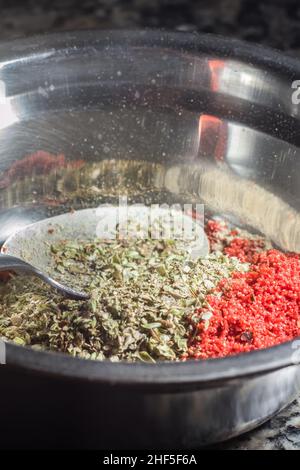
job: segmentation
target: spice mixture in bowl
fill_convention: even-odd
[[[117,361],[122,360],[152,362],[159,360],[181,360],[220,357],[272,346],[294,338],[300,335],[300,259],[298,255],[286,254],[272,248],[271,243],[265,239],[242,230],[229,228],[227,223],[217,219],[208,221],[205,227],[210,244],[211,253],[207,256],[191,259],[176,239],[158,239],[130,238],[111,240],[78,241],[66,240],[51,245],[51,254],[55,275],[59,276],[89,293],[91,300],[80,302],[62,299],[59,294],[53,295],[49,288],[40,281],[15,277],[1,287],[0,332],[2,339],[11,340],[20,345],[28,345],[36,349],[58,351],[84,358]]]
[[[39,442],[42,447],[60,434],[67,446],[108,447],[114,446],[171,448],[193,447],[219,441],[249,430],[280,410],[299,393],[300,277],[300,148],[299,129],[300,111],[294,81],[300,78],[300,64],[295,60],[255,46],[205,35],[148,31],[99,32],[95,31],[44,36],[0,45],[1,118],[0,123],[0,244],[29,224],[84,209],[95,209],[104,204],[118,205],[119,196],[126,196],[129,204],[205,205],[205,230],[210,242],[210,253],[204,258],[188,259],[175,240],[117,239],[110,243],[97,239],[50,239],[51,256],[57,277],[67,278],[90,293],[88,302],[74,302],[63,298],[38,281],[6,274],[0,287],[0,363],[1,393],[6,406],[1,415],[5,430],[0,442]]]

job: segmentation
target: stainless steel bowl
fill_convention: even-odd
[[[300,149],[298,90],[293,82],[300,78],[300,63],[270,50],[237,41],[206,35],[145,31],[119,32],[82,32],[40,37],[0,44],[0,238],[3,242],[16,229],[31,222],[75,208],[93,207],[116,199],[121,191],[126,191],[131,202],[204,203],[208,214],[220,214],[234,224],[268,235],[281,249],[300,251]],[[10,344],[6,348],[6,365],[0,366],[0,395],[2,401],[0,447],[76,447],[105,448],[161,447],[169,448],[194,447],[224,440],[254,428],[289,403],[299,391],[299,344],[295,341],[269,349],[222,359],[181,363],[133,364],[85,361],[59,354],[40,352]],[[47,152],[42,164],[36,156],[39,151]]]

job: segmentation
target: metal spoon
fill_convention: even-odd
[[[13,234],[3,245],[0,256],[0,271],[13,271],[23,275],[34,275],[41,279],[66,297],[76,300],[85,300],[89,298],[88,294],[78,291],[53,279],[52,274],[55,270],[55,266],[51,252],[51,246],[63,240],[88,240],[114,238],[118,232],[121,223],[126,220],[135,221],[134,232],[137,226],[142,228],[149,220],[160,219],[163,224],[172,221],[173,226],[183,224],[187,228],[194,231],[195,236],[186,238],[179,241],[192,259],[206,256],[209,252],[209,243],[202,226],[190,217],[178,211],[158,207],[150,213],[150,207],[142,205],[132,205],[127,207],[108,205],[103,205],[98,208],[81,210],[46,219],[27,226]]]
[[[81,292],[75,290],[58,282],[35,267],[19,258],[12,256],[4,254],[0,254],[0,272],[7,271],[12,271],[18,274],[25,275],[33,275],[39,278],[62,294],[67,298],[80,301],[81,300],[86,300],[90,297],[88,294]]]

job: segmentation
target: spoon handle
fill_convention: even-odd
[[[4,254],[0,254],[0,272],[14,270],[12,271],[16,271],[20,269],[23,273],[27,271],[31,273],[33,267],[31,265],[20,259],[9,255]]]
[[[86,300],[90,297],[88,295],[82,292],[77,291],[67,286],[65,286],[60,283],[44,273],[35,267],[19,258],[9,255],[4,254],[0,254],[0,272],[7,271],[12,271],[22,275],[27,274],[36,276],[49,285],[54,288],[66,297],[73,300]]]

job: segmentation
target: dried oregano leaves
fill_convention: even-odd
[[[187,350],[188,323],[187,318],[196,308],[205,306],[205,297],[218,283],[222,278],[229,277],[234,270],[246,271],[249,266],[219,252],[213,253],[204,258],[194,261],[188,259],[175,240],[129,239],[123,240],[83,242],[66,241],[52,247],[52,252],[57,272],[65,279],[89,292],[91,296],[89,302],[78,302],[66,300],[35,279],[15,278],[1,287],[0,322],[0,336],[21,345],[29,345],[33,348],[64,352],[81,358],[153,362],[160,360],[179,360]],[[204,321],[209,321],[209,310]]]

